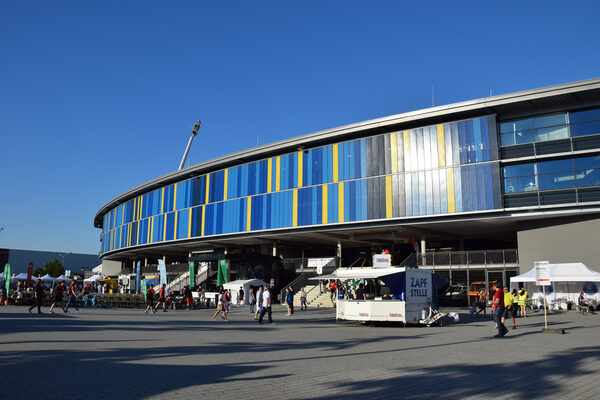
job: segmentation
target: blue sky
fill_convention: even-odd
[[[248,148],[262,144],[346,124],[429,107],[434,85],[436,106],[498,94],[600,77],[599,26],[600,2],[519,1],[515,2],[283,1],[6,1],[0,2],[0,182],[0,247],[41,250],[98,253],[100,231],[93,227],[93,216],[103,204],[126,190],[177,169],[194,121],[202,119],[202,127],[188,158],[189,165]]]

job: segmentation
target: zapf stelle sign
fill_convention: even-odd
[[[391,255],[389,254],[377,254],[373,256],[373,268],[390,268],[391,266]]]

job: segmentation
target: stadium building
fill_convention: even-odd
[[[109,201],[96,214],[93,225],[102,230],[100,258],[121,261],[126,271],[138,260],[150,265],[163,258],[170,265],[228,259],[232,278],[270,278],[279,286],[287,284],[301,273],[309,271],[307,258],[332,257],[340,267],[371,265],[371,255],[389,249],[395,265],[406,260],[450,277],[453,282],[467,283],[477,280],[503,280],[531,269],[535,260],[555,262],[582,262],[594,268],[600,259],[600,246],[596,245],[600,224],[600,78],[413,111],[313,133],[227,155],[171,173],[135,187]]]

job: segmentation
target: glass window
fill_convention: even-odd
[[[537,172],[540,174],[552,172],[556,172],[571,171],[573,170],[573,163],[572,159],[566,159],[564,160],[557,160],[541,162],[538,162],[537,168]]]
[[[524,164],[508,166],[503,168],[503,172],[505,177],[513,177],[529,175],[535,175],[534,164],[532,163],[528,164]]]
[[[571,136],[574,137],[588,135],[596,134],[600,134],[600,121],[593,121],[595,122],[590,122],[571,125]]]
[[[600,169],[589,169],[584,171],[580,170],[575,172],[576,186],[580,187],[585,186],[596,186],[600,185]]]
[[[568,115],[565,113],[561,113],[559,114],[547,115],[533,118],[533,127],[536,128],[554,126],[559,125],[563,125],[567,123],[566,116]]]
[[[504,189],[505,193],[512,193],[521,192],[534,191],[538,190],[536,176],[529,176],[510,178],[504,178]]]
[[[573,112],[569,113],[569,119],[571,123],[594,120],[600,120],[600,108],[596,108],[598,109],[586,110],[587,111]]]
[[[533,142],[533,130],[524,130],[526,131],[521,131],[515,132],[515,144],[520,144],[529,143]]]
[[[500,142],[501,146],[515,145],[515,136],[514,132],[510,132],[510,133],[501,134],[500,137]]]
[[[567,172],[556,173],[546,174],[539,174],[538,178],[540,190],[558,189],[565,188],[573,187],[575,182],[575,177],[572,171]]]
[[[568,138],[569,134],[567,126],[554,126],[556,127],[543,128],[535,130],[535,138],[536,142],[547,141]]]
[[[515,131],[530,129],[532,128],[532,121],[531,117],[526,119],[512,121],[508,122],[500,123],[500,133],[514,132]]]
[[[583,170],[593,168],[600,168],[600,156],[591,156],[593,157],[588,157],[578,158],[574,159],[574,166],[575,170]]]

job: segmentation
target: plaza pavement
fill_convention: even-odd
[[[7,399],[60,399],[74,398],[97,399],[257,399],[287,399],[357,397],[368,399],[463,399],[559,399],[596,398],[600,392],[600,315],[583,316],[572,311],[550,315],[551,326],[567,329],[565,335],[542,334],[543,312],[533,313],[526,319],[517,319],[518,329],[510,331],[506,338],[495,339],[492,321],[473,318],[463,311],[460,323],[439,327],[411,327],[363,326],[353,323],[336,323],[333,310],[313,309],[287,317],[280,305],[274,307],[275,325],[258,325],[245,308],[234,308],[228,321],[210,320],[211,310],[177,311],[147,315],[141,310],[117,309],[84,309],[79,313],[29,314],[25,307],[0,307],[0,367],[3,376],[1,397]]]

